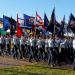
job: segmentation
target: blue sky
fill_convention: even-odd
[[[45,11],[49,19],[50,19],[51,14],[54,7],[55,5],[56,19],[59,21],[61,21],[64,15],[65,15],[66,19],[67,22],[69,17],[69,16],[71,12],[75,15],[75,0],[0,0],[0,17],[4,16],[3,15],[3,14],[10,17],[11,16],[15,19],[16,19],[16,15],[18,12],[20,18],[21,17],[22,18],[23,17],[23,13],[33,16],[35,16],[36,10],[40,16],[41,14],[42,19],[44,17],[44,13]]]

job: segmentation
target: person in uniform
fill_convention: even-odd
[[[56,37],[54,35],[53,38],[52,42],[53,48],[53,65],[55,65],[57,60],[57,53],[58,49],[57,51],[58,48],[57,47],[58,45],[56,41]]]
[[[21,36],[20,41],[20,52],[21,58],[20,56],[21,59],[25,58],[25,40],[24,36]]]
[[[73,70],[75,70],[75,37],[74,35],[73,44],[73,52],[74,56],[73,65]]]
[[[34,34],[33,39],[33,52],[34,58],[37,62],[38,61],[38,57],[37,54],[38,50],[37,49],[37,38]]]
[[[2,36],[2,55],[5,55],[6,53],[6,43],[5,36],[6,35]]]
[[[59,61],[59,49],[60,43],[60,39],[57,35],[55,38],[55,44],[56,42],[55,47],[55,51],[56,57],[55,55],[56,59],[56,64],[60,64],[58,63]]]
[[[10,48],[11,56],[14,57],[14,45],[13,36],[10,36]]]
[[[9,35],[6,35],[6,39],[5,37],[6,43],[6,54],[10,55],[11,54],[10,49],[10,39]]]
[[[31,35],[29,39],[30,43],[30,52],[29,50],[30,53],[29,58],[29,62],[31,62],[31,58],[32,59],[34,55],[33,54],[33,36]]]
[[[48,52],[49,45],[48,44],[48,40],[49,36],[46,36],[45,41],[45,56],[44,60],[46,61],[48,58],[47,52]]]
[[[13,48],[14,52],[13,50],[14,54],[13,57],[15,58],[19,58],[17,57],[18,55],[18,45],[17,40],[18,42],[18,36],[17,38],[16,33],[13,37],[14,49]]]
[[[42,40],[40,35],[38,38],[37,44],[38,48],[38,62],[41,58],[42,60],[42,52],[41,49],[42,51],[42,47],[41,40]]]
[[[69,51],[68,58],[70,63],[74,62],[73,61],[73,42],[72,44],[73,40],[72,37],[69,37],[68,40],[69,47]]]
[[[2,55],[2,35],[0,35],[0,55]]]
[[[64,58],[65,54],[65,41],[66,43],[65,37],[64,37],[60,39],[60,45],[61,51],[59,55],[60,59],[59,57],[59,62],[61,62],[65,61],[65,56]]]
[[[53,41],[52,36],[49,36],[48,39],[48,52],[47,50],[48,58],[48,65],[51,65],[52,68],[53,65],[53,50],[52,39]]]
[[[25,48],[26,52],[25,50],[26,54],[24,55],[27,55],[25,56],[29,58],[30,54],[30,36],[28,36],[27,38],[26,36]]]

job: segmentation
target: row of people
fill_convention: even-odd
[[[37,61],[42,61],[40,60],[47,61],[48,61],[48,65],[52,64],[50,65],[59,64],[60,62],[71,63],[72,63],[74,58],[73,45],[73,38],[64,38],[66,37],[60,38],[56,36],[52,37],[54,36],[41,36],[43,35],[39,36],[31,36],[33,35],[28,36],[24,36],[24,35],[21,37],[20,38],[15,35],[11,36],[8,35],[4,36],[1,35],[0,38],[0,55],[10,55],[14,56],[12,57],[18,59],[20,58],[21,59],[25,58],[29,58],[29,62],[31,62],[32,58],[33,59]]]

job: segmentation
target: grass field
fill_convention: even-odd
[[[0,68],[0,75],[75,75],[75,71],[74,71],[71,69],[67,69],[58,67],[54,67],[52,68],[47,65],[43,64],[37,64],[35,65],[24,66],[12,67]]]

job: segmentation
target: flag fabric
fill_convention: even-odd
[[[25,14],[24,15],[24,25],[30,27],[32,27],[34,24],[35,17],[29,16]]]
[[[51,15],[51,19],[47,28],[47,31],[50,31],[51,33],[55,33],[55,25],[56,21],[55,12],[55,8],[54,8]]]
[[[45,28],[43,20],[40,15],[36,12],[36,27],[37,29],[46,30],[46,26]]]
[[[4,30],[6,30],[10,29],[10,34],[13,35],[14,35],[16,27],[16,22],[12,17],[8,17],[3,15],[3,26]]]
[[[61,33],[61,37],[65,36],[64,35],[65,29],[64,31],[65,20],[65,16],[64,14],[63,20],[61,22],[61,28],[60,26]]]
[[[36,24],[37,26],[41,26],[44,25],[43,19],[42,19],[40,15],[36,12]]]
[[[44,15],[44,25],[47,29],[47,27],[49,23],[49,21],[46,15],[46,12]]]
[[[16,26],[17,23],[11,16],[10,21],[10,35],[14,35],[15,34]]]
[[[0,18],[0,29],[4,28],[3,27],[3,18]]]
[[[4,15],[3,16],[3,26],[4,30],[8,30],[10,27],[10,17],[8,17]]]
[[[54,34],[55,35],[60,36],[60,30],[61,32],[60,27],[60,23],[56,21],[55,10],[55,8],[54,8],[51,15],[51,19],[47,28],[47,32],[48,31]]]
[[[16,33],[18,37],[21,37],[23,33],[22,34],[22,29],[21,29],[18,17],[18,13],[17,16],[17,33]]]
[[[70,14],[69,22],[68,22],[68,28],[70,28],[75,33],[75,18],[74,15],[72,13]],[[68,30],[70,30],[68,29]]]
[[[55,26],[55,34],[59,37],[61,37],[61,27],[60,23],[56,21]]]

